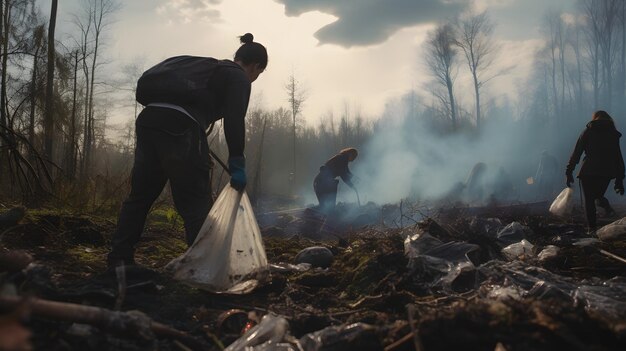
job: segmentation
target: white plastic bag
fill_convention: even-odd
[[[269,275],[269,266],[261,239],[261,234],[248,197],[245,192],[240,192],[227,185],[221,193],[210,211],[194,242],[184,254],[170,262],[165,268],[173,274],[174,279],[180,280],[190,285],[206,290],[218,293],[245,294],[250,292],[261,282],[267,279]]]
[[[566,187],[557,197],[551,205],[549,211],[553,214],[559,216],[566,216],[571,214],[573,209],[574,203],[574,191],[571,187]]]
[[[509,260],[515,260],[521,258],[533,257],[534,251],[534,245],[523,238],[520,242],[512,244],[506,247],[501,250],[502,254]]]

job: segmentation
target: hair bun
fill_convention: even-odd
[[[247,33],[239,37],[242,44],[245,44],[252,43],[254,38],[252,34],[251,33]]]

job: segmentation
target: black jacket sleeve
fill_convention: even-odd
[[[243,70],[237,69],[229,69],[229,73],[225,82],[223,98],[224,102],[222,113],[224,124],[224,132],[229,151],[229,157],[238,157],[244,155],[245,141],[245,119],[251,91],[251,83]]]
[[[618,157],[617,164],[618,164],[618,168],[617,179],[624,179],[625,175],[625,167],[624,162],[619,143],[619,138],[617,144]]]
[[[581,157],[586,145],[587,135],[587,128],[580,136],[578,139],[573,152],[572,153],[569,160],[566,171],[566,174],[572,174]]]

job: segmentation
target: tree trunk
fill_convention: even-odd
[[[54,134],[53,104],[54,100],[53,98],[55,57],[55,46],[54,44],[56,19],[58,0],[52,0],[48,37],[47,75],[44,122],[44,136],[45,142],[44,149],[44,153],[48,160],[53,160],[53,143],[55,135]]]
[[[448,74],[446,77],[446,84],[448,92],[450,104],[451,112],[451,117],[453,130],[457,130],[457,121],[456,110],[455,101],[453,93],[453,85],[452,80]]]
[[[474,85],[475,93],[476,123],[476,129],[480,129],[481,116],[480,97],[480,88],[477,76],[475,71],[472,72]]]
[[[35,124],[36,102],[37,89],[38,69],[38,63],[39,45],[35,52],[33,60],[33,68],[31,86],[31,101],[29,121],[28,136],[29,143],[32,145],[35,145],[35,140],[34,142],[35,134]],[[34,150],[30,150],[29,156],[31,163],[34,159]]]
[[[69,135],[69,145],[66,157],[67,171],[66,169],[67,174],[70,179],[74,179],[76,174],[76,161],[77,157],[76,152],[76,133],[77,97],[77,90],[78,68],[79,59],[78,56],[78,51],[74,51],[74,72],[73,79],[72,102],[71,117]]]

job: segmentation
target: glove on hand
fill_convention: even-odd
[[[615,179],[615,183],[614,188],[616,193],[620,195],[624,195],[624,188],[623,179]]]
[[[573,176],[571,172],[568,172],[566,175],[566,186],[569,188],[575,181]]]
[[[229,168],[231,175],[230,185],[235,189],[241,192],[245,187],[247,183],[247,178],[245,170],[245,159],[242,155],[241,157],[235,157],[229,158],[228,163]]]

